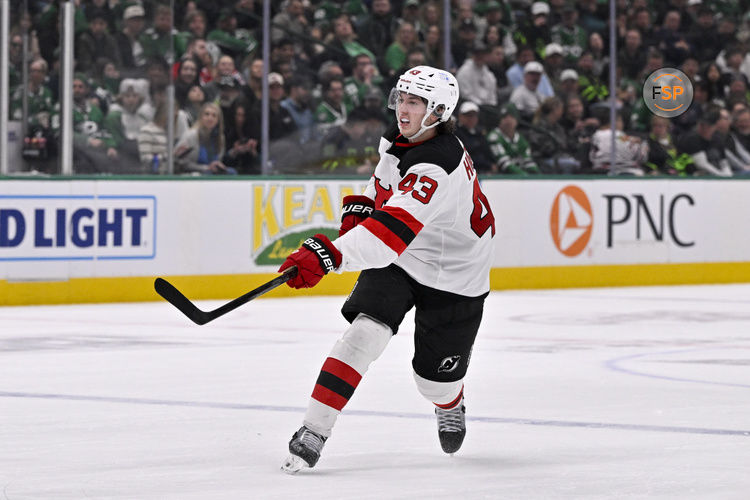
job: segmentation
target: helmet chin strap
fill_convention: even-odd
[[[439,118],[439,115],[435,114],[433,110],[433,113],[427,114],[423,117],[419,131],[411,136],[406,136],[408,140],[412,141],[416,139],[428,130],[434,128],[440,123],[441,123],[439,119],[436,121],[432,125],[426,126],[425,123],[429,116],[436,116]]]

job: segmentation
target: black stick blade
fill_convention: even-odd
[[[203,325],[212,319],[211,315],[197,308],[194,304],[169,282],[161,278],[157,278],[154,283],[155,291],[162,297],[174,306],[195,323],[199,325]]]

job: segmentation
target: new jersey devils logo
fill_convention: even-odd
[[[438,369],[438,373],[445,373],[452,372],[459,366],[460,355],[456,355],[447,357],[442,360]]]

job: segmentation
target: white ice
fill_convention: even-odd
[[[706,286],[499,292],[490,294],[466,383],[468,430],[463,448],[451,458],[440,451],[432,407],[416,391],[411,372],[413,317],[408,315],[402,329],[368,372],[339,420],[317,466],[292,477],[279,472],[291,434],[297,429],[322,362],[347,324],[338,313],[343,297],[259,299],[205,326],[196,327],[168,303],[23,307],[0,308],[0,500],[65,499],[388,499],[479,498],[502,499],[577,498],[750,499],[750,285]],[[200,302],[205,310],[221,302]]]

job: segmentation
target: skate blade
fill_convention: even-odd
[[[281,471],[291,475],[295,474],[304,468],[309,468],[309,464],[304,460],[302,458],[292,454],[290,454],[283,463],[281,467]]]

